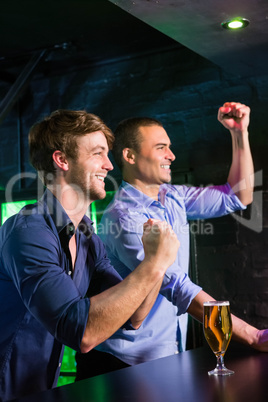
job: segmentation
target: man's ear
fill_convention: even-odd
[[[58,150],[55,150],[52,156],[53,160],[57,167],[64,171],[68,171],[69,170],[69,166],[68,162],[64,153]]]
[[[131,148],[124,148],[122,153],[123,157],[124,160],[130,164],[135,164],[135,151]]]

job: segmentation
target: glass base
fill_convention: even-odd
[[[225,367],[221,367],[223,368],[216,368],[213,370],[208,372],[208,375],[212,375],[221,376],[231,375],[234,374],[234,371],[230,370]]]

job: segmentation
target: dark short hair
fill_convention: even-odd
[[[163,127],[162,123],[155,119],[147,117],[133,117],[124,120],[120,122],[114,131],[114,136],[115,138],[112,152],[115,162],[122,171],[123,166],[123,162],[122,153],[125,148],[131,148],[138,152],[140,151],[141,135],[139,129],[140,127],[157,125]]]
[[[29,143],[30,161],[34,168],[40,173],[42,172],[43,179],[46,185],[46,176],[50,173],[54,174],[55,172],[52,155],[57,150],[63,152],[66,156],[75,160],[77,156],[77,138],[100,130],[105,136],[110,150],[112,148],[114,137],[112,132],[99,117],[83,110],[77,111],[60,109],[53,112],[42,120],[34,124],[31,128],[29,134]]]

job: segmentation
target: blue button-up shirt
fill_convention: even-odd
[[[77,254],[74,273],[72,269],[72,264],[68,243],[74,232],[74,226],[56,198],[47,190],[38,203],[25,207],[20,213],[7,220],[0,230],[0,399],[6,400],[47,389],[56,385],[60,369],[64,344],[79,351],[88,315],[90,300],[84,297],[91,281],[91,292],[95,293],[119,282],[121,278],[111,266],[101,241],[93,231],[91,222],[85,215],[76,232]]]
[[[113,265],[124,278],[144,259],[144,252],[142,242],[143,224],[150,218],[165,220],[172,226],[180,242],[180,247],[174,264],[167,270],[160,293],[153,307],[139,329],[135,331],[126,331],[122,328],[108,340],[97,347],[97,349],[110,353],[129,364],[134,364],[170,355],[185,349],[185,342],[187,327],[187,317],[185,313],[193,299],[201,289],[188,278],[189,252],[189,220],[212,218],[217,217],[245,208],[234,194],[229,185],[213,186],[202,188],[183,186],[161,185],[157,202],[129,184],[123,181],[113,200],[108,206],[98,227],[98,232],[106,246],[107,253]],[[180,339],[177,338],[177,313],[179,317]]]

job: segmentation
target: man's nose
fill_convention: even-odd
[[[175,156],[173,152],[172,152],[170,148],[168,151],[168,159],[171,159],[169,160],[174,161],[176,157]]]
[[[103,165],[103,168],[108,171],[109,171],[113,170],[113,166],[108,156],[107,156]]]

